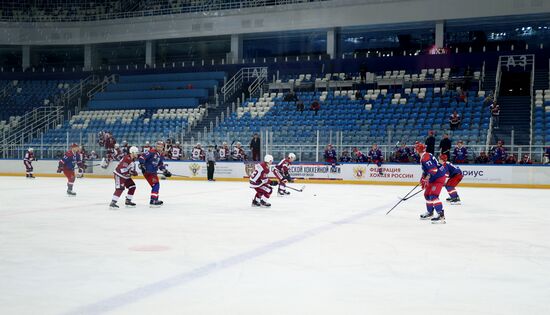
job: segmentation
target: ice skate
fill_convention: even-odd
[[[449,201],[451,205],[461,205],[461,201],[459,197],[455,197],[457,198],[451,198]]]
[[[437,216],[432,218],[431,221],[432,224],[444,224],[446,223],[444,214],[439,212]]]
[[[76,192],[75,192],[71,190],[67,190],[67,194],[69,197],[73,197],[76,196]]]
[[[450,202],[453,198],[450,197],[445,200],[448,202]]]
[[[260,203],[261,207],[267,208],[271,207],[271,204],[267,202],[262,200]]]
[[[420,215],[420,219],[423,220],[427,220],[433,217],[433,212],[425,212],[425,213]]]
[[[288,195],[290,195],[290,192],[282,190],[278,190],[278,196],[281,197]]]
[[[110,209],[113,210],[118,210],[119,208],[119,207],[115,201],[111,201],[110,205],[109,206]]]
[[[163,205],[163,201],[157,200],[151,200],[150,203],[150,208],[159,208]]]
[[[256,201],[258,200],[253,200],[252,203],[252,207],[259,207],[261,206],[260,202]]]
[[[131,201],[132,200],[126,199],[125,204],[126,207],[129,208],[135,208],[136,204]]]

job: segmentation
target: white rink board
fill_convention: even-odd
[[[297,178],[341,181],[364,182],[394,182],[411,183],[419,181],[421,173],[420,166],[416,164],[386,164],[382,165],[383,175],[378,174],[378,169],[375,165],[359,164],[343,164],[332,167],[328,164],[299,164],[291,165],[291,175]],[[492,165],[459,165],[465,175],[463,183],[479,184],[514,185],[550,185],[550,166]],[[237,162],[217,162],[215,177],[225,179],[244,179],[254,170],[254,164]],[[169,170],[174,174],[183,175],[192,178],[206,178],[206,163],[190,161],[166,161]],[[22,161],[16,160],[0,160],[0,174],[6,175],[11,174],[20,174],[24,172],[24,167]],[[54,160],[41,160],[33,163],[35,174],[55,174],[58,162]],[[106,170],[96,166],[89,169],[93,175],[110,176],[117,163],[113,162]],[[100,163],[96,160],[95,165]]]

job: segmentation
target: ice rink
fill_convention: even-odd
[[[75,183],[76,198],[65,197],[65,180],[61,178],[26,178],[1,177],[2,204],[0,210],[0,314],[364,314],[550,314],[550,190],[459,188],[463,206],[446,206],[447,225],[435,225],[417,218],[426,209],[421,195],[403,203],[389,215],[384,214],[412,187],[351,185],[308,185],[303,193],[296,193],[284,198],[273,196],[271,209],[249,207],[253,193],[245,182],[162,181],[160,197],[166,204],[162,209],[148,208],[149,188],[144,180],[137,180],[136,208],[114,211],[107,209],[115,185],[111,179],[81,179]]]

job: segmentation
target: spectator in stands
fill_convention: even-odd
[[[207,173],[207,177],[208,181],[215,181],[214,176],[215,166],[217,158],[218,160],[217,151],[213,149],[215,148],[213,146],[209,146],[207,151],[206,153]]]
[[[467,148],[463,145],[463,141],[459,140],[453,152],[453,162],[456,164],[467,164],[468,162],[468,153]]]
[[[362,64],[361,65],[359,71],[361,79],[361,83],[366,83],[366,78],[368,69],[366,64],[364,63]]]
[[[475,164],[488,164],[489,162],[489,158],[485,151],[481,151],[479,157],[478,155],[475,159]]]
[[[295,102],[299,100],[294,92],[295,91],[291,91],[287,94],[286,94],[283,100],[283,101],[288,102]]]
[[[296,103],[296,110],[300,112],[303,112],[304,110],[304,105],[303,101],[299,100]]]
[[[457,90],[456,102],[459,103],[464,102],[462,103],[467,103],[468,100],[467,99],[465,91],[460,87],[457,87],[456,92]]]
[[[337,154],[332,145],[333,144],[328,144],[324,152],[324,158],[326,163],[335,164],[337,159]]]
[[[523,158],[520,160],[519,164],[526,165],[528,165],[533,164],[531,159],[530,158],[528,154],[524,154]]]
[[[491,107],[489,106],[493,105],[493,94],[492,92],[488,94],[485,98],[483,102],[485,106]]]
[[[498,129],[499,129],[499,123],[500,111],[500,107],[496,101],[490,107],[493,123],[493,128]]]
[[[351,157],[350,156],[348,151],[347,150],[343,150],[341,157],[339,158],[339,162],[348,163],[352,161]]]
[[[426,148],[426,152],[430,153],[433,155],[435,152],[435,139],[434,132],[430,130],[428,133],[428,136],[426,140],[425,141]]]
[[[310,109],[314,111],[316,116],[320,108],[320,104],[317,99],[314,99],[312,103],[311,104]]]
[[[517,159],[516,159],[514,154],[511,154],[506,157],[505,164],[517,164]]]
[[[250,148],[252,152],[252,160],[255,161],[260,161],[260,156],[261,156],[260,152],[261,146],[261,142],[259,137],[257,133],[254,133],[253,137],[251,140],[250,144]]]
[[[452,144],[451,139],[449,139],[449,135],[448,134],[444,134],[443,138],[440,142],[439,146],[440,152],[440,154],[444,154],[448,156],[450,155],[450,151]]]
[[[460,127],[461,119],[460,115],[456,112],[458,111],[454,111],[452,115],[451,115],[449,119],[450,129],[454,131],[455,130],[456,130]]]
[[[360,90],[357,90],[355,94],[355,98],[356,100],[360,100],[363,99],[363,95],[362,95]]]
[[[544,163],[546,164],[550,164],[550,146],[547,146],[544,155]]]

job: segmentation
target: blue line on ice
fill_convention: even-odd
[[[181,286],[188,283],[211,274],[251,260],[257,258],[274,251],[286,247],[313,237],[342,225],[354,222],[388,207],[389,206],[385,205],[377,208],[366,210],[339,220],[316,227],[294,235],[230,257],[214,262],[205,265],[141,287],[68,311],[64,315],[99,314],[112,311],[119,308],[139,301],[148,297],[178,286]]]

